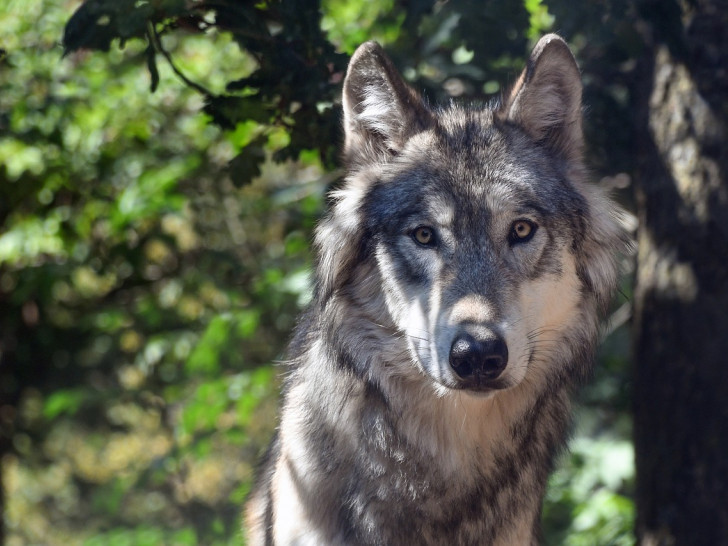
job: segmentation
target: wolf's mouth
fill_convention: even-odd
[[[458,380],[458,381],[454,388],[457,390],[463,390],[479,394],[487,394],[492,392],[506,389],[512,386],[511,382],[503,378],[491,379],[476,375],[466,380]]]

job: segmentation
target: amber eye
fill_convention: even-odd
[[[417,243],[423,246],[434,246],[435,242],[435,233],[433,229],[429,227],[425,226],[421,226],[412,231],[412,236]]]
[[[536,230],[537,226],[533,222],[526,220],[517,220],[512,224],[509,238],[512,243],[525,242],[532,238]]]

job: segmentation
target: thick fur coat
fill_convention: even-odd
[[[539,41],[513,91],[498,104],[481,108],[457,106],[430,108],[402,79],[377,43],[364,43],[352,57],[343,91],[347,177],[316,233],[317,266],[314,301],[301,320],[290,350],[290,368],[283,394],[280,425],[245,511],[249,543],[285,545],[537,544],[542,499],[554,457],[565,441],[571,391],[591,370],[600,316],[616,286],[615,254],[626,245],[617,210],[599,189],[587,183],[582,162],[581,93],[580,74],[571,52],[561,38],[550,34]]]

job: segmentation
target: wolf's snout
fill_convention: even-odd
[[[505,368],[508,360],[508,350],[505,341],[499,337],[494,337],[483,340],[477,340],[469,334],[465,333],[458,336],[452,344],[450,352],[450,364],[454,371],[461,379],[478,383],[483,380],[489,380],[497,378]]]

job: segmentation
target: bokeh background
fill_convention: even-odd
[[[454,99],[486,102],[497,98],[518,75],[532,44],[545,32],[559,31],[571,44],[584,73],[588,154],[595,182],[609,187],[628,209],[635,211],[634,175],[640,168],[634,119],[641,119],[643,58],[654,46],[651,29],[679,25],[688,13],[672,2],[529,0],[452,0],[448,2],[377,0],[274,1],[88,0],[6,0],[0,11],[0,459],[3,523],[0,537],[6,545],[74,545],[243,544],[239,518],[256,462],[275,428],[280,361],[296,317],[311,297],[311,232],[326,206],[326,192],[339,181],[340,87],[348,57],[360,42],[375,38],[385,46],[407,79],[433,102]],[[624,257],[622,286],[604,323],[604,338],[594,379],[580,394],[569,452],[560,458],[543,507],[545,545],[625,545],[635,543],[635,450],[633,446],[631,339],[634,257]]]

